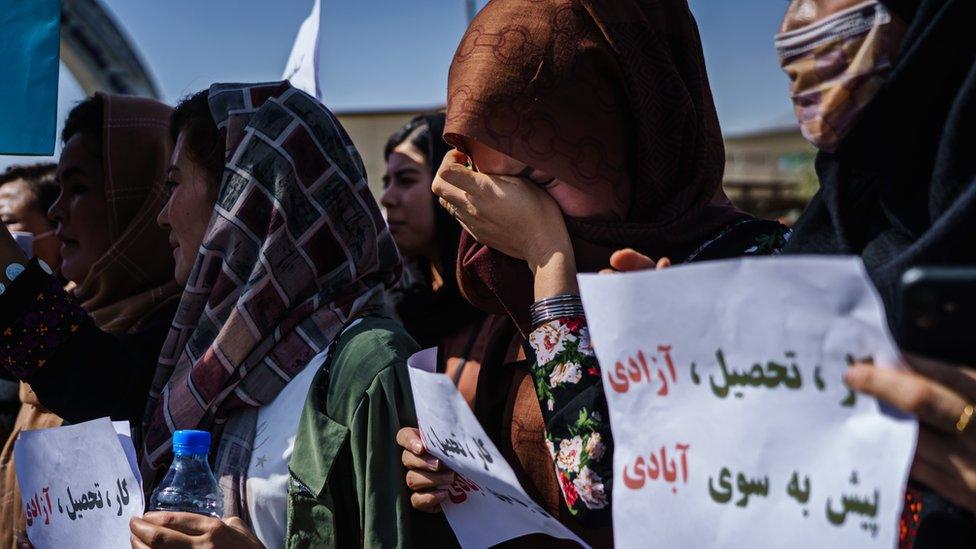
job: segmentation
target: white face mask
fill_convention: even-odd
[[[16,242],[28,259],[32,258],[33,245],[34,237],[33,233],[20,231],[10,231]]]
[[[55,236],[55,230],[50,230],[43,233],[33,235],[33,241],[35,242],[51,237]]]
[[[46,232],[38,234],[22,231],[10,231],[18,244],[29,259],[33,257],[33,245],[39,241],[56,235],[54,229]]]

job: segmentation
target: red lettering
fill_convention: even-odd
[[[676,443],[673,448],[675,453],[680,455],[676,458],[681,462],[679,467],[675,457],[669,459],[668,454],[669,446],[665,445],[658,450],[650,453],[646,456],[637,456],[632,465],[625,465],[623,472],[623,483],[628,489],[635,490],[643,489],[649,480],[654,481],[661,480],[665,483],[671,485],[672,492],[677,493],[677,489],[672,485],[678,481],[679,469],[682,482],[687,485],[688,479],[688,468],[687,455],[690,445],[686,443]]]
[[[614,373],[608,372],[608,380],[612,389],[616,392],[621,393],[627,392],[629,388],[629,382],[626,376],[624,365],[619,361],[615,363]],[[613,378],[616,373],[617,379]]]
[[[459,504],[467,500],[467,492],[474,491],[481,491],[480,487],[475,483],[462,475],[455,473],[454,477],[454,481],[448,488],[448,496],[452,503]]]
[[[667,396],[669,392],[669,383],[677,380],[677,373],[670,353],[671,345],[657,345],[657,352],[662,354],[663,361],[666,365],[667,371],[662,367],[655,367],[652,371],[651,364],[659,364],[658,356],[650,356],[650,362],[642,350],[638,350],[635,355],[616,362],[613,369],[608,371],[607,380],[611,388],[618,393],[625,393],[629,391],[631,384],[646,383],[650,384],[655,380],[655,372],[662,386],[657,391],[658,396]]]
[[[631,476],[626,465],[624,469],[624,483],[626,487],[633,490],[642,489],[646,481],[645,480],[644,458],[642,456],[638,456],[634,464],[634,472],[636,476]]]

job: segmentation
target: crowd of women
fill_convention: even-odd
[[[224,494],[224,520],[184,513],[151,512],[131,522],[132,547],[292,547],[457,544],[440,508],[454,475],[425,451],[417,428],[405,360],[422,347],[437,346],[440,370],[449,374],[532,498],[596,547],[612,545],[613,440],[601,378],[576,284],[576,273],[629,271],[741,256],[804,253],[860,255],[885,302],[892,328],[899,325],[897,281],[911,265],[972,265],[976,260],[976,158],[964,144],[976,142],[976,43],[968,37],[976,6],[971,0],[792,0],[776,42],[803,133],[817,146],[821,190],[792,230],[738,210],[722,192],[723,143],[695,24],[685,0],[492,0],[471,23],[451,64],[446,112],[417,117],[388,140],[382,210],[371,195],[356,147],[327,107],[287,83],[215,84],[171,108],[151,99],[95,94],[67,116],[58,166],[15,169],[0,178],[0,363],[7,378],[20,380],[20,406],[0,461],[0,545],[14,548],[27,542],[11,451],[18,432],[105,417],[132,422],[146,492],[169,466],[173,431],[200,428],[213,434],[211,462]],[[966,429],[976,398],[976,367],[908,355],[900,371],[854,365],[844,377],[850,386],[919,416],[921,428],[899,533],[904,547],[969,547],[976,536],[976,428]],[[587,467],[565,470],[557,456],[571,434],[586,436]],[[25,255],[10,232],[33,233],[33,260]],[[572,334],[580,344],[553,349],[553,336]],[[511,544],[536,546],[544,541],[530,536]]]

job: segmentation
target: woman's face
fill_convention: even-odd
[[[106,254],[112,244],[107,223],[108,208],[104,193],[104,175],[100,155],[93,153],[99,149],[86,134],[77,133],[65,143],[56,172],[56,177],[61,190],[59,197],[47,214],[57,225],[56,235],[61,243],[61,273],[66,279],[79,285],[83,284],[94,264]]]
[[[551,176],[541,170],[528,167],[525,163],[518,161],[479,142],[472,140],[465,144],[471,159],[478,171],[490,175],[522,176],[543,187],[559,205],[563,213],[571,217],[599,220],[621,220],[627,217],[627,205],[618,198],[624,194],[612,189],[575,187]]]
[[[386,210],[387,221],[392,235],[401,253],[408,258],[425,257],[430,258],[436,248],[435,208],[434,199],[430,189],[432,179],[432,170],[425,157],[418,148],[406,141],[396,147],[387,159],[387,170],[384,176],[384,191],[381,197],[381,204]]]
[[[0,221],[11,231],[20,231],[40,235],[51,230],[51,222],[44,211],[39,207],[37,198],[26,181],[19,179],[0,185]]]
[[[864,2],[864,0],[791,0],[779,32],[787,32],[813,24],[836,13]]]
[[[204,238],[216,200],[218,183],[213,181],[202,166],[192,160],[185,147],[184,135],[181,131],[178,137],[170,166],[167,172],[167,185],[171,191],[169,197],[156,222],[162,227],[170,231],[169,239],[175,263],[174,279],[181,286],[185,286]]]

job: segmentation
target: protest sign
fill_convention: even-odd
[[[613,517],[616,545],[623,547],[893,547],[917,428],[914,419],[883,414],[876,400],[850,392],[841,377],[852,361],[874,361],[880,368],[894,364],[898,354],[885,327],[881,304],[858,258],[764,258],[713,262],[613,276],[581,275],[580,285],[592,342],[601,366],[615,444],[614,464]]]
[[[455,482],[448,488],[449,498],[441,506],[462,547],[488,547],[516,537],[537,533],[575,541],[586,547],[585,543],[534,502],[524,491],[511,468],[486,434],[451,380],[446,375],[435,373],[436,348],[418,352],[409,359],[409,373],[419,426],[427,451],[455,472]]]
[[[15,444],[14,455],[18,479],[24,503],[28,537],[37,549],[68,547],[129,547],[129,523],[130,517],[142,515],[144,508],[143,492],[134,467],[136,463],[127,423],[113,424],[107,417],[75,425],[22,432]]]
[[[112,424],[116,432],[121,445],[134,477],[140,486],[142,482],[141,472],[139,468],[139,464],[134,444],[132,440],[131,427],[128,421],[113,421]]]
[[[0,154],[49,155],[54,152],[56,127],[58,82],[60,25],[60,0],[0,0],[0,17],[2,32],[0,36],[0,130]]]

